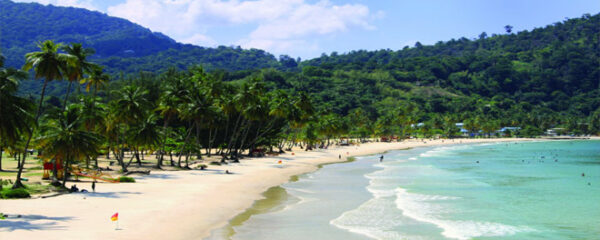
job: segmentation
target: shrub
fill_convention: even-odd
[[[119,182],[135,182],[135,179],[131,177],[123,176],[122,176],[118,178]]]
[[[29,198],[30,196],[29,192],[27,192],[27,190],[23,188],[19,188],[15,189],[4,189],[1,193],[1,197],[5,199],[24,198]]]
[[[197,168],[201,170],[205,170],[208,166],[204,164],[202,164],[197,167]]]

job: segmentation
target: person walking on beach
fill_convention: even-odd
[[[380,162],[382,162],[384,158],[384,156],[382,154],[380,157]]]
[[[95,192],[95,190],[96,180],[94,180],[91,187],[92,187],[93,192]]]
[[[339,154],[339,159],[341,159],[341,154]]]

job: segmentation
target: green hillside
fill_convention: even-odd
[[[354,120],[361,119],[361,128],[380,126],[394,127],[389,122],[398,121],[399,116],[410,123],[425,122],[435,130],[450,122],[474,122],[482,129],[484,124],[490,129],[506,126],[532,126],[537,130],[563,126],[580,133],[587,132],[594,116],[600,114],[600,15],[585,14],[580,18],[570,19],[528,31],[488,36],[484,32],[476,38],[454,39],[428,46],[418,43],[400,50],[354,51],[343,54],[334,53],[298,63],[292,58],[283,56],[278,59],[263,50],[247,50],[229,47],[207,48],[181,44],[159,33],[154,33],[149,30],[125,20],[81,9],[26,4],[0,0],[0,19],[7,27],[0,28],[2,53],[7,57],[6,66],[21,67],[25,52],[37,51],[35,42],[45,39],[52,39],[56,42],[81,42],[86,47],[94,48],[97,52],[89,59],[103,66],[112,77],[112,90],[131,82],[157,89],[173,72],[165,73],[168,68],[183,74],[191,65],[200,65],[217,79],[236,84],[255,78],[263,79],[270,90],[284,90],[293,94],[304,92],[310,95],[318,111],[324,115],[333,114]],[[24,81],[20,87],[21,94],[32,94],[33,99],[40,90],[41,81]],[[54,102],[65,93],[66,82],[55,81],[48,85],[48,94],[55,97]],[[399,131],[386,128],[386,133]]]
[[[0,0],[0,49],[6,58],[6,66],[20,67],[24,62],[24,54],[35,50],[38,42],[50,39],[56,42],[68,43],[76,42],[95,49],[96,53],[94,57],[96,61],[108,67],[108,72],[115,73],[122,71],[126,73],[135,73],[141,71],[152,71],[163,70],[170,66],[184,69],[191,65],[200,64],[209,69],[243,70],[242,69],[273,67],[278,66],[278,61],[273,55],[257,49],[247,50],[231,47],[207,48],[178,43],[172,39],[160,33],[153,32],[148,29],[120,18],[112,17],[102,13],[77,8],[67,7],[46,6],[35,3],[17,3],[7,0]]]

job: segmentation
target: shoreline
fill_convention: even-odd
[[[11,218],[0,221],[0,234],[12,239],[27,239],[41,237],[46,239],[73,238],[99,239],[108,237],[132,239],[173,239],[206,238],[215,230],[226,226],[232,219],[248,210],[257,201],[265,198],[263,193],[273,187],[289,182],[295,176],[318,170],[320,165],[344,162],[348,157],[361,156],[414,147],[493,142],[506,142],[540,140],[544,139],[502,138],[498,139],[465,139],[422,141],[409,140],[401,142],[383,143],[379,142],[363,144],[359,146],[333,147],[329,149],[320,149],[309,152],[299,151],[294,155],[287,153],[277,157],[251,158],[242,159],[241,163],[221,166],[210,166],[209,170],[173,171],[157,171],[148,176],[135,177],[138,183],[130,184],[98,184],[96,193],[78,193],[43,199],[3,200],[0,211],[10,216],[21,214],[22,218]],[[119,212],[120,219],[118,232],[109,218],[115,212]],[[90,189],[91,182],[78,182],[80,188]],[[227,169],[235,174],[222,174]],[[281,159],[284,164],[276,164]],[[339,154],[345,157],[339,159]]]
[[[403,148],[385,150],[381,152],[371,153],[360,155],[354,155],[349,157],[344,161],[329,162],[318,164],[316,170],[302,173],[296,175],[290,176],[290,180],[269,188],[261,194],[263,198],[259,199],[256,199],[251,206],[244,211],[231,218],[226,225],[211,230],[211,234],[203,239],[231,239],[235,234],[233,227],[241,226],[253,216],[274,211],[283,203],[282,194],[288,195],[282,185],[288,183],[298,181],[300,176],[307,174],[313,173],[328,165],[341,164],[350,163],[356,161],[356,157],[362,157],[374,155],[385,154],[391,151],[407,150],[415,148],[430,147],[434,147],[444,145],[463,145],[493,142],[512,142],[533,141],[540,140],[544,141],[548,139],[512,138],[508,141],[486,141],[483,139],[472,139],[475,140],[483,140],[485,141],[470,141],[466,143],[465,142],[437,143],[428,144],[420,146],[407,147]],[[585,141],[590,139],[581,139]],[[266,205],[270,203],[275,205]],[[215,234],[221,234],[216,237]],[[570,139],[574,141],[578,139]],[[552,140],[559,140],[557,139],[549,139]]]

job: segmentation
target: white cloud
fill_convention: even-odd
[[[206,46],[213,47],[218,45],[218,43],[213,39],[205,35],[201,34],[195,34],[191,36],[180,40],[183,43],[187,43],[202,46]]]
[[[240,45],[245,48],[260,48],[277,54],[310,51],[319,52],[319,37],[329,36],[355,29],[374,29],[370,22],[383,16],[383,12],[371,13],[368,7],[362,4],[335,4],[327,0],[310,1],[306,0],[165,0],[123,0],[120,4],[107,7],[105,12],[110,15],[127,19],[155,31],[162,32],[181,42],[205,46],[226,45]],[[82,7],[92,10],[98,10],[93,0],[15,0],[21,2],[34,2],[64,6]],[[212,36],[221,39],[230,39],[218,43],[212,38],[208,36],[212,29],[216,32],[220,31],[219,36]],[[237,32],[224,32],[219,28],[232,29]]]
[[[68,6],[73,7],[84,8],[89,10],[98,11],[98,8],[93,4],[93,0],[12,0],[15,2],[35,2],[46,5],[51,4],[57,6]]]
[[[374,29],[369,20],[380,17],[381,13],[371,14],[368,7],[360,4],[352,4],[336,5],[326,0],[322,0],[315,3],[309,3],[303,0],[265,0],[247,1],[231,0],[227,1],[217,0],[126,0],[124,3],[109,7],[107,11],[109,15],[125,18],[147,27],[155,31],[163,32],[181,41],[193,43],[206,42],[206,32],[218,27],[239,26],[251,26],[248,35],[230,43],[219,43],[224,45],[238,44],[245,48],[258,48],[277,53],[284,53],[300,45],[314,50],[318,49],[317,43],[311,38],[318,36],[328,35],[346,31],[353,28]]]

